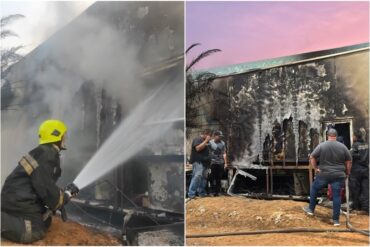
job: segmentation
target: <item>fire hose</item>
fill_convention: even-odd
[[[350,230],[346,229],[325,229],[305,228],[289,228],[287,229],[266,230],[249,231],[243,232],[231,232],[219,233],[199,234],[188,234],[187,233],[186,238],[198,238],[215,237],[228,236],[249,235],[263,234],[278,233],[287,233],[308,232],[351,232]]]
[[[347,208],[346,219],[346,225],[347,229],[328,229],[306,228],[291,228],[285,229],[263,230],[252,231],[236,232],[215,233],[199,234],[187,234],[185,238],[198,238],[217,237],[227,236],[250,235],[264,234],[279,233],[287,233],[310,232],[318,232],[316,233],[323,232],[354,232],[369,236],[369,232],[365,230],[360,230],[353,227],[350,222],[349,215],[349,193],[348,176],[345,181],[346,191],[346,204]]]

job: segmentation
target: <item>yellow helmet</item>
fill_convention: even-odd
[[[52,120],[47,120],[43,122],[40,126],[39,131],[39,144],[53,143],[56,142],[61,141],[63,136],[66,132],[67,131],[67,127],[62,121],[58,120],[54,120],[50,119]]]

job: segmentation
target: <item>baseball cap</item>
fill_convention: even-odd
[[[214,132],[214,135],[217,136],[223,137],[224,136],[222,132],[222,131],[217,130],[217,131]]]

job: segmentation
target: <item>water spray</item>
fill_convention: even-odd
[[[179,99],[183,98],[183,88],[181,83],[170,84],[166,83],[140,104],[129,114],[111,135],[102,145],[85,166],[73,182],[79,189],[82,189],[94,181],[98,179],[119,165],[122,164],[130,159],[148,145],[166,134],[171,129],[174,122],[183,120],[183,104],[179,103]]]

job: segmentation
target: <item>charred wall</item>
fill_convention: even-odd
[[[226,133],[230,158],[237,164],[246,165],[253,163],[292,162],[296,163],[307,162],[308,155],[318,143],[324,140],[324,133],[327,123],[352,122],[352,131],[364,127],[368,132],[369,90],[368,65],[369,52],[367,50],[323,59],[313,59],[309,62],[305,62],[253,71],[245,73],[217,78],[213,83],[213,91],[207,95],[201,104],[201,114],[197,120],[200,126],[208,126],[213,129],[219,128]],[[198,130],[193,130],[194,134]]]

